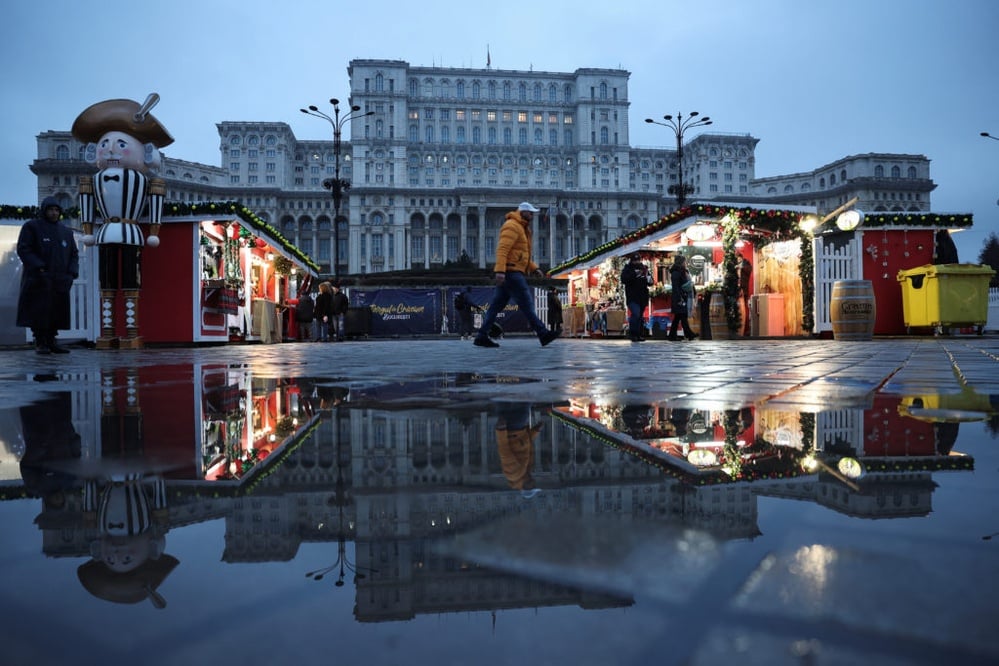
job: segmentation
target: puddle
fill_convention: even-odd
[[[834,550],[882,537],[866,526],[924,519],[922,527],[882,531],[898,541],[881,572],[890,576],[892,556],[910,562],[913,546],[957,540],[988,545],[997,527],[985,498],[998,481],[996,397],[969,390],[953,395],[874,394],[858,405],[806,410],[776,401],[727,407],[693,401],[609,403],[597,395],[546,403],[509,401],[481,388],[536,381],[511,375],[441,374],[379,384],[336,377],[257,377],[245,366],[203,364],[116,369],[87,375],[33,377],[53,387],[45,399],[3,414],[0,429],[5,445],[0,515],[8,532],[0,554],[34,591],[34,603],[66,625],[82,612],[101,618],[122,603],[180,612],[157,616],[164,636],[183,630],[185,613],[231,616],[245,577],[256,593],[282,599],[284,623],[309,622],[332,589],[350,601],[348,609],[337,604],[340,630],[455,613],[511,612],[516,609],[565,608],[576,614],[599,613],[609,627],[673,618],[718,583],[738,589],[769,551],[781,562],[794,560],[785,550],[819,538]],[[971,633],[966,637],[975,650],[995,648],[993,640]],[[840,558],[838,574],[848,577],[861,558]],[[631,608],[630,619],[606,613]],[[707,605],[694,613],[721,612]]]

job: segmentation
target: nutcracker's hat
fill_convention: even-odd
[[[172,143],[174,139],[153,115],[148,111],[159,101],[159,96],[153,92],[143,104],[127,99],[115,99],[99,102],[87,108],[75,120],[71,130],[73,137],[85,143],[95,143],[108,132],[118,131],[131,135],[143,143],[151,143],[158,148],[162,148]]]

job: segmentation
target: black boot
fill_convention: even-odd
[[[51,353],[60,354],[66,354],[70,353],[70,350],[64,347],[59,346],[56,341],[54,336],[47,339],[48,344],[48,348]]]
[[[50,354],[51,352],[47,339],[39,337],[35,337],[35,350],[37,354]]]

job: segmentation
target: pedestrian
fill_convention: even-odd
[[[673,318],[667,339],[676,342],[678,326],[682,325],[685,340],[691,341],[699,337],[691,331],[688,320],[689,306],[693,301],[693,285],[691,277],[686,267],[686,257],[677,253],[670,269],[671,283],[671,309]]]
[[[17,310],[16,325],[32,329],[36,353],[69,353],[68,349],[57,344],[56,339],[59,329],[69,329],[71,319],[70,290],[79,273],[79,261],[77,244],[72,230],[61,223],[62,208],[54,197],[46,197],[42,202],[38,217],[27,222],[21,227],[16,247],[17,254],[23,265]]]
[[[298,341],[304,341],[312,338],[311,332],[313,327],[315,302],[310,291],[305,291],[299,295],[298,303],[295,305],[294,314],[295,319],[298,325]]]
[[[479,309],[472,300],[471,287],[466,287],[464,291],[459,291],[454,298],[454,304],[459,326],[459,334],[462,340],[472,337],[474,331],[473,320],[474,312]]]
[[[334,335],[336,340],[341,342],[345,340],[346,333],[345,328],[345,319],[349,306],[349,300],[339,285],[332,285],[333,292],[331,308],[331,329],[330,334],[332,340]]]
[[[319,284],[319,292],[316,298],[313,310],[316,324],[316,331],[315,342],[326,342],[330,341],[330,328],[332,316],[332,311],[333,289],[331,283],[324,281]]]
[[[645,340],[644,312],[650,301],[649,285],[650,275],[647,267],[642,261],[639,253],[633,253],[621,272],[620,280],[625,290],[625,300],[628,313],[628,327],[630,339],[634,342],[641,342]]]
[[[542,275],[538,267],[531,259],[532,237],[531,223],[534,214],[540,210],[528,202],[522,202],[517,209],[506,214],[497,245],[494,272],[495,289],[493,297],[473,344],[482,347],[500,347],[488,335],[498,315],[512,299],[527,318],[529,324],[536,334],[542,346],[546,346],[559,336],[559,332],[548,329],[536,314],[534,302],[525,274]]]
[[[556,287],[552,285],[549,289],[547,299],[547,309],[549,328],[561,334],[563,326],[563,315],[562,304]]]

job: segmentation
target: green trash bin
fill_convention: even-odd
[[[972,264],[929,264],[923,266],[899,271],[896,277],[902,288],[903,316],[907,331],[914,327],[976,327],[981,335],[988,317],[988,285],[995,271],[988,266]]]

